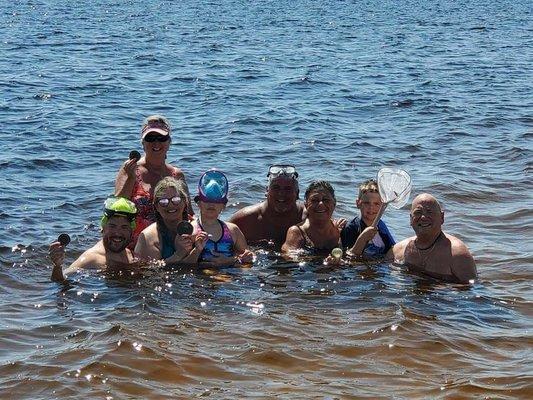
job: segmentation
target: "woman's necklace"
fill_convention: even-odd
[[[416,243],[416,239],[415,242],[415,246],[417,250],[419,257],[422,261],[421,263],[421,267],[425,269],[427,260],[428,260],[437,242],[441,237],[442,235],[442,230],[430,246],[423,248],[419,248]],[[429,250],[427,254],[423,258],[421,251],[427,251],[425,250]]]

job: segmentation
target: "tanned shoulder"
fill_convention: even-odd
[[[229,221],[238,225],[239,223],[246,222],[250,223],[259,220],[261,213],[261,204],[254,204],[256,205],[251,205],[243,208],[239,210],[230,217]]]

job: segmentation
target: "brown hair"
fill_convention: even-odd
[[[313,191],[322,190],[329,192],[335,201],[336,201],[335,192],[332,186],[328,181],[322,180],[314,180],[307,188],[304,197],[306,201],[309,197],[309,196]]]

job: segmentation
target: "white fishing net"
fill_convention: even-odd
[[[399,209],[407,203],[412,187],[411,178],[409,174],[404,170],[385,167],[379,170],[377,175],[377,179],[381,200],[382,198],[383,203],[392,205],[394,208]]]

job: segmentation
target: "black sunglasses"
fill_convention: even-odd
[[[169,135],[165,136],[161,135],[147,135],[146,137],[145,135],[144,141],[151,143],[156,142],[165,142],[169,140],[170,138],[170,136]]]

